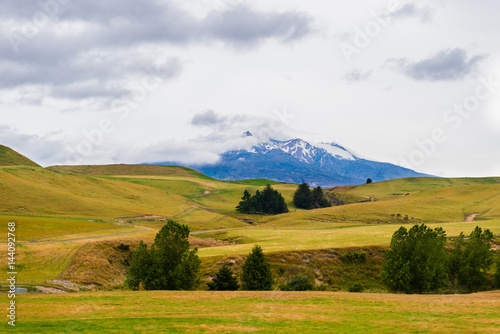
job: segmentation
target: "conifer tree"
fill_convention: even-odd
[[[241,200],[236,208],[237,211],[243,213],[250,213],[251,209],[252,209],[251,196],[248,190],[245,190],[242,198],[241,199],[243,200]]]
[[[222,291],[233,291],[238,290],[239,286],[237,280],[228,264],[224,263],[212,281],[208,283],[209,290]]]
[[[263,252],[261,247],[259,245],[255,245],[246,260],[243,266],[242,271],[241,277],[242,287],[243,290],[271,290],[272,286],[272,276],[269,264]]]
[[[314,198],[310,188],[307,183],[303,182],[298,188],[295,193],[293,199],[294,205],[298,208],[306,209],[310,209],[312,206],[314,202]]]

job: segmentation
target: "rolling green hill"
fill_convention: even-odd
[[[138,222],[151,228],[160,229],[165,219],[175,219],[190,226],[191,230],[229,228],[245,226],[243,222],[233,217],[235,207],[246,188],[255,191],[270,182],[263,180],[252,180],[233,182],[215,180],[188,168],[167,166],[129,165],[110,165],[106,166],[70,166],[46,168],[34,167],[0,167],[0,215],[5,215],[84,218],[114,220],[131,223]],[[295,186],[278,184],[278,187],[284,188],[291,194]],[[104,176],[90,176],[98,174]],[[108,174],[119,174],[114,176]]]
[[[39,282],[57,277],[76,259],[81,259],[76,256],[86,243],[105,242],[136,244],[141,240],[152,242],[156,233],[168,218],[188,225],[199,240],[196,244],[204,261],[245,256],[257,242],[269,253],[297,253],[299,257],[306,259],[312,251],[319,250],[364,247],[386,247],[391,236],[400,225],[424,222],[434,227],[441,226],[453,237],[463,231],[467,234],[477,225],[490,229],[497,235],[500,231],[500,178],[462,179],[416,178],[394,180],[353,187],[341,187],[324,191],[346,204],[323,209],[309,210],[296,209],[292,202],[297,185],[271,182],[264,180],[250,180],[234,182],[216,180],[188,168],[168,166],[132,165],[107,165],[103,166],[7,167],[0,167],[0,224],[15,220],[18,225],[18,258],[23,267],[19,275],[20,282]],[[239,214],[234,210],[245,189],[255,192],[267,183],[272,183],[274,188],[282,193],[290,209],[290,213],[275,216]],[[89,274],[84,267],[80,269],[82,277]],[[112,250],[106,249],[102,254],[113,254]],[[283,269],[288,273],[293,273],[295,269]]]
[[[437,188],[442,189],[448,187],[482,186],[491,185],[500,185],[500,177],[480,178],[441,178],[428,177],[424,178],[405,178],[379,182],[351,187],[338,187],[341,188],[345,188],[345,194],[362,196],[374,198],[380,200],[388,200],[421,192]]]
[[[156,189],[131,183],[92,177],[77,174],[61,173],[37,167],[2,167],[0,171],[0,214],[42,216],[63,216],[113,219],[118,217],[154,214],[173,216],[182,212],[190,207],[189,202],[183,197],[173,194],[168,194]]]
[[[40,167],[39,165],[26,157],[6,146],[0,145],[0,166],[29,166]]]
[[[141,165],[119,164],[112,165],[87,165],[65,166],[53,166],[46,168],[54,171],[81,174],[91,176],[107,176],[112,175],[114,176],[133,175],[170,176],[179,176],[200,178],[207,179],[212,179],[207,176],[195,170],[189,168],[174,166],[152,165]]]

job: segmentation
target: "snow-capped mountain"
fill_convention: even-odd
[[[246,151],[253,153],[258,153],[265,154],[272,150],[279,150],[292,156],[302,162],[311,164],[319,161],[321,163],[324,157],[330,155],[338,159],[355,160],[355,156],[343,147],[333,143],[328,144],[324,143],[313,145],[300,139],[295,139],[287,141],[277,141],[272,139],[266,142],[258,144],[251,149]]]
[[[222,154],[220,159],[216,164],[196,165],[189,166],[209,176],[223,180],[238,180],[254,178],[263,178],[281,182],[300,183],[304,181],[313,186],[331,187],[340,185],[357,184],[364,184],[369,177],[374,181],[380,181],[404,177],[429,176],[412,170],[391,164],[366,160],[358,157],[342,146],[332,143],[312,144],[300,139],[294,139],[286,141],[280,141],[271,139],[246,149],[229,151]],[[251,137],[251,133],[247,131],[242,136]]]

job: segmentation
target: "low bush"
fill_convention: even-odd
[[[355,283],[351,285],[348,290],[350,292],[363,292],[364,290],[364,288],[362,284],[360,283]]]
[[[304,275],[299,275],[294,277],[291,281],[284,285],[280,285],[280,290],[285,291],[309,291],[314,289],[314,286],[311,280],[308,276]]]
[[[366,252],[354,251],[355,252],[351,252],[345,253],[340,256],[341,260],[346,261],[353,262],[357,261],[364,262],[366,261],[366,256],[367,256]]]

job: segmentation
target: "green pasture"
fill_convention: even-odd
[[[17,302],[17,311],[16,333],[142,333],[162,332],[169,333],[383,333],[500,333],[500,319],[497,314],[500,307],[500,292],[495,292],[466,295],[411,295],[302,292],[187,292],[174,291],[126,292],[115,291],[52,295],[19,295]],[[2,324],[7,331],[8,324]]]

